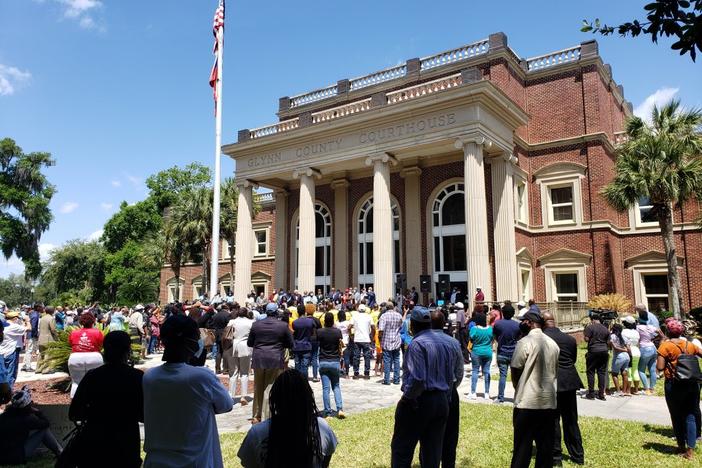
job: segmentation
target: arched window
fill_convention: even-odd
[[[360,287],[366,287],[373,286],[374,282],[373,267],[373,199],[371,196],[360,208],[357,220],[358,262],[359,270],[358,282]],[[391,204],[391,208],[393,220],[393,281],[396,273],[400,272],[400,212],[397,203],[393,200]]]
[[[317,203],[315,206],[315,292],[320,289],[327,294],[331,286],[331,214],[325,205]],[[294,259],[295,271],[295,283],[297,286],[297,274],[298,262],[297,262],[299,239],[299,215],[296,220],[295,255]]]
[[[447,186],[436,195],[432,205],[432,226],[434,270],[434,279],[438,299],[440,275],[449,275],[450,289],[459,288],[465,295],[467,291],[466,252],[466,233],[464,187],[464,183],[454,183]]]

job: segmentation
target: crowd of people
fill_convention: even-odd
[[[577,348],[575,338],[558,329],[553,314],[540,310],[535,302],[486,304],[480,288],[470,301],[456,288],[442,301],[423,307],[415,289],[388,301],[378,301],[372,288],[332,289],[328,294],[279,290],[267,297],[252,292],[240,305],[230,294],[159,307],[151,305],[101,310],[98,304],[83,308],[31,306],[19,311],[2,310],[0,349],[0,400],[9,405],[0,418],[0,463],[22,463],[41,443],[73,466],[93,466],[100,440],[108,439],[122,449],[106,466],[140,466],[139,422],[144,422],[144,466],[223,466],[215,415],[251,403],[251,428],[237,453],[244,467],[328,466],[338,441],[325,418],[345,418],[342,393],[343,379],[371,379],[371,368],[382,385],[401,385],[390,451],[393,467],[409,467],[419,443],[421,467],[455,466],[460,411],[458,390],[467,364],[471,369],[468,399],[477,400],[480,375],[484,383],[482,400],[503,404],[509,374],[514,387],[513,410],[514,437],[512,467],[527,467],[536,445],[536,467],[562,464],[561,438],[573,463],[584,464],[585,456],[578,421],[577,392],[584,387],[576,368]],[[651,395],[660,372],[665,376],[665,394],[679,450],[690,459],[700,434],[699,383],[691,376],[689,357],[702,356],[702,347],[680,321],[669,319],[662,323],[641,304],[632,312],[610,322],[610,317],[595,311],[583,333],[586,345],[587,390],[583,398],[604,400],[609,396]],[[23,349],[25,371],[53,373],[46,356],[47,347],[63,329],[69,329],[71,393],[70,419],[79,423],[79,429],[64,451],[49,431],[46,419],[36,408],[26,387],[12,393]],[[163,364],[144,373],[132,367],[136,360],[162,352]],[[500,371],[497,395],[491,400],[490,373],[494,361]],[[317,408],[309,381],[322,383],[322,410]],[[8,422],[23,429],[4,438]],[[217,373],[229,376],[228,390],[218,379]],[[3,460],[7,440],[16,444]],[[209,356],[214,362],[214,373],[204,365]],[[141,355],[134,356],[133,344],[140,344]],[[253,394],[248,379],[253,374]]]

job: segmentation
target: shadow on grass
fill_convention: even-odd
[[[665,437],[672,438],[675,436],[673,431],[671,427],[654,426],[647,424],[643,424],[643,428],[645,431],[654,433]]]
[[[667,455],[672,455],[676,454],[677,448],[675,445],[670,445],[654,442],[647,442],[642,445],[642,448],[646,450],[651,450]]]

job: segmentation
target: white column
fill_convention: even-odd
[[[301,170],[296,170],[292,175],[300,180],[299,203],[299,227],[298,250],[297,260],[298,264],[298,282],[297,287],[301,292],[310,291],[315,291],[315,186],[314,177],[317,173],[314,169],[309,168]]]
[[[457,140],[456,146],[463,149],[464,153],[465,214],[468,290],[467,297],[472,300],[478,287],[482,289],[486,301],[491,300],[491,276],[489,260],[486,191],[485,183],[483,146],[485,139],[481,137]]]
[[[394,257],[393,222],[391,207],[391,200],[390,175],[389,164],[396,161],[393,157],[387,154],[368,157],[365,164],[374,166],[373,191],[373,252],[374,288],[378,303],[394,297],[393,284],[393,261]]]
[[[284,189],[279,189],[275,191],[276,203],[275,232],[275,280],[274,284],[277,289],[281,288],[288,289],[287,278],[287,242],[288,216],[287,212],[288,206],[288,191]]]
[[[247,295],[251,290],[251,266],[253,250],[252,242],[253,238],[252,219],[252,184],[248,181],[243,181],[238,187],[238,204],[237,227],[235,243],[235,263],[234,296],[236,301],[243,305]]]
[[[499,157],[491,160],[492,197],[493,203],[495,271],[497,295],[496,299],[502,301],[509,299],[515,302],[518,298],[518,275],[516,255],[516,241],[514,225],[514,196],[513,165],[517,159],[506,153],[503,157]]]
[[[333,279],[332,286],[342,289],[350,285],[348,277],[350,269],[348,251],[348,220],[349,216],[348,205],[348,188],[351,184],[345,179],[332,180],[331,186],[334,192],[334,216],[333,221],[334,225],[333,248],[334,255],[333,268],[332,267]]]
[[[421,261],[421,244],[420,181],[420,176],[422,171],[418,166],[403,168],[400,174],[404,179],[405,195],[405,213],[403,229],[404,229],[406,243],[403,250],[409,255],[405,255],[406,262],[407,288],[416,287],[419,291],[419,278],[422,270]]]

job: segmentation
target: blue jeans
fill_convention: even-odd
[[[350,371],[351,363],[354,353],[354,349],[355,347],[353,343],[349,342],[343,351],[343,355],[342,355],[344,363],[344,375],[349,375]]]
[[[149,354],[153,354],[157,345],[158,341],[158,337],[152,335],[149,340],[148,348],[147,353]]]
[[[355,343],[354,354],[354,375],[359,375],[360,371],[360,360],[361,354],[363,354],[364,360],[364,375],[370,375],[371,357],[371,343]]]
[[[490,375],[490,367],[492,356],[482,356],[472,352],[471,355],[472,366],[471,381],[471,393],[475,394],[476,392],[479,372],[479,369],[482,369],[484,381],[485,397],[489,397]]]
[[[8,378],[8,383],[12,391],[12,389],[17,376],[19,359],[18,352],[16,351],[9,356],[4,358],[4,365],[6,369]]]
[[[694,449],[696,446],[697,428],[695,414],[695,409],[699,407],[700,389],[699,385],[695,382],[677,381],[670,379],[666,379],[664,388],[665,392],[665,397],[671,418],[673,428],[678,446],[682,448],[690,448]]]
[[[311,362],[313,377],[315,379],[317,379],[319,375],[319,368],[320,364],[319,359],[319,342],[313,342],[312,345]]]
[[[391,369],[393,369],[393,383],[398,384],[400,381],[400,348],[393,350],[383,349],[384,377],[384,383],[390,383],[390,377]]]
[[[508,371],[511,361],[511,356],[501,355],[498,354],[497,359],[497,363],[500,373],[498,387],[498,396],[497,398],[499,402],[504,402],[504,394],[505,390]]]
[[[638,370],[643,389],[649,389],[653,390],[656,384],[656,369],[657,351],[655,347],[641,347],[640,349],[641,355],[639,359]],[[645,373],[648,368],[650,379],[650,383]]]
[[[343,411],[343,406],[342,397],[339,383],[340,379],[340,365],[338,361],[320,361],[319,366],[319,371],[321,378],[323,393],[323,403],[325,416],[331,414],[330,396],[329,398],[330,389],[333,390],[335,403],[337,411]]]
[[[309,378],[308,377],[311,355],[311,351],[295,351],[294,354],[295,369],[301,373],[305,378]]]

